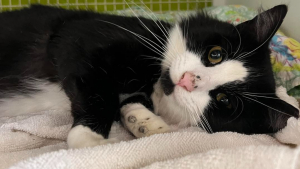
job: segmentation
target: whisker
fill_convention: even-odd
[[[244,57],[254,52],[261,47],[266,43],[270,40],[269,39],[273,37],[272,34],[273,36],[275,32],[276,32],[280,22],[278,22],[276,26],[270,35],[263,43],[253,50],[242,56],[240,57]]]
[[[145,5],[143,1],[140,1],[148,10],[152,12],[153,16],[155,17],[157,21],[154,20],[151,15],[149,15],[142,7],[141,10],[147,14],[155,23],[162,32],[164,34],[165,38],[169,40],[167,34],[168,36],[168,32],[167,31],[160,21],[157,17],[147,6],[148,5]],[[158,22],[155,22],[158,21],[160,23],[161,27],[156,23]],[[137,3],[132,2],[135,4]],[[163,28],[164,30],[165,31],[162,30]]]
[[[229,44],[231,49],[231,53],[229,54],[233,53],[232,49],[232,45],[228,39],[222,35],[221,35],[228,43]]]
[[[258,103],[271,109],[283,114],[291,117],[292,116],[288,114],[276,109],[269,106],[263,103],[256,100],[243,95],[243,97],[247,98],[248,99]]]
[[[245,93],[252,94],[256,94],[269,95],[275,95],[275,93],[258,93],[246,92],[242,92]]]
[[[201,120],[197,123],[201,123],[200,124],[203,130],[204,128],[205,132],[209,133],[208,132],[208,129],[206,127],[203,123],[202,119],[199,119]]]
[[[140,41],[141,40],[135,39],[144,46],[151,50],[152,51],[159,55],[164,55],[159,51],[155,51],[158,49],[155,50],[151,48],[144,43]],[[144,42],[146,42],[148,45],[148,41],[147,43],[144,39]],[[153,46],[149,44],[151,47]],[[140,37],[139,36],[139,38],[140,38]],[[143,40],[143,39],[142,38],[142,40]]]
[[[129,8],[133,13],[135,16],[143,26],[145,29],[146,27],[146,31],[147,30],[161,43],[162,47],[163,45],[162,49],[166,50],[166,48],[165,44],[160,41],[157,37],[160,37],[158,35],[154,33],[145,25],[134,11],[126,1],[126,0],[125,1],[125,2]],[[161,36],[160,38],[162,39]]]
[[[153,15],[156,19],[157,20],[155,21],[152,16],[147,13],[149,12],[147,12],[142,8],[141,8],[153,21],[158,27],[164,35],[165,37],[168,41],[167,41],[166,41],[162,38],[158,36],[158,38],[162,39],[166,44],[164,46],[165,52],[167,49],[167,45],[166,47],[167,42],[170,42],[169,43],[173,44],[168,37],[169,37],[169,33],[168,32],[161,22],[153,12],[152,13]],[[140,1],[150,12],[151,10],[142,2],[144,1]],[[173,58],[175,58],[177,57],[173,54],[169,55]],[[162,26],[159,26],[156,21],[161,25]],[[136,3],[132,2],[133,3],[136,5],[137,5]],[[174,50],[178,50],[177,48]],[[170,67],[169,64],[168,67]],[[177,52],[178,54],[178,51]]]
[[[280,100],[281,99],[273,97],[263,96],[255,95],[243,93],[245,95],[255,97],[267,98]]]
[[[237,32],[239,36],[239,44],[238,48],[234,54],[233,57],[236,55],[236,52],[237,54],[240,49],[242,41],[241,42],[241,37],[240,33],[236,27],[236,26],[233,25],[233,26]]]
[[[249,57],[255,54],[256,53],[254,53],[247,55],[248,54],[242,55],[242,54],[237,57],[236,60],[243,61],[244,58]],[[244,53],[245,53],[245,52],[244,51]]]
[[[139,55],[142,56],[147,57],[144,59],[150,59],[154,60],[163,61],[163,59],[153,56],[147,55]]]
[[[189,114],[192,119],[191,122],[193,119],[194,124],[198,127],[198,125],[199,125],[194,113],[191,113],[194,111],[189,111]]]
[[[187,106],[190,110],[189,112],[188,110],[188,113],[190,117],[191,118],[193,119],[189,121],[192,122],[193,121],[196,125],[197,127],[197,124],[198,126],[197,121],[195,117],[193,112],[195,112],[195,110],[191,110],[191,109],[195,109],[194,108],[191,104],[190,106],[188,102],[186,105],[187,105],[186,108]]]
[[[204,115],[201,115],[201,116],[204,120],[204,121],[207,126],[209,130],[209,133],[213,133],[213,131],[209,123]]]
[[[196,104],[191,104],[191,101],[189,100],[182,100],[186,106],[185,107],[186,109],[187,107],[189,111],[188,112],[189,115],[191,120],[190,119],[190,124],[192,124],[192,121],[196,126],[200,126],[199,125],[198,123],[200,122],[196,119],[199,119],[199,116],[197,116],[197,111],[194,106]],[[206,127],[201,123],[200,123],[202,127]],[[207,132],[206,128],[205,129]]]
[[[231,114],[234,114],[238,108],[239,104],[239,101],[236,95],[234,95],[236,99],[237,103],[237,105],[233,113]]]
[[[238,116],[239,118],[242,113],[244,109],[244,104],[241,98],[237,96],[237,100],[238,98],[241,102],[242,106],[242,108],[240,112],[235,118],[231,120],[226,123],[227,124],[237,119],[238,119]],[[238,102],[237,101],[237,103],[238,103]],[[237,109],[237,108],[236,107],[236,109]]]
[[[197,105],[193,99],[191,99],[191,100],[194,106],[195,105],[196,107],[195,114],[198,118],[198,120],[202,122],[202,118],[204,123],[203,125],[207,127],[207,128],[206,132],[211,133],[213,133],[213,131],[209,123],[206,118],[203,114],[203,113],[199,107]],[[199,114],[196,112],[200,112],[201,117],[200,115],[199,117]]]
[[[153,12],[152,12],[153,16],[157,19],[156,20],[156,21],[155,21],[152,17],[152,16],[147,13],[143,8],[141,8],[154,22],[162,32],[167,40],[167,42],[165,41],[167,43],[168,42],[172,44],[173,44],[172,40],[171,42],[169,38],[169,34],[168,32],[161,22]],[[145,7],[150,11],[151,11],[143,2],[144,1],[141,1],[142,5],[143,3]],[[176,57],[173,53],[171,56],[172,58],[176,58]],[[161,25],[161,27],[157,24],[157,20],[159,24]],[[178,53],[178,49],[174,49],[177,50],[177,54]]]
[[[142,40],[148,44],[155,49],[157,49],[155,50],[161,54],[158,55],[163,55],[162,51],[159,50],[150,43],[151,42],[157,46],[161,48],[160,46],[151,40],[143,36],[129,30],[121,26],[111,22],[103,20],[97,19],[97,21],[99,21],[107,23],[115,26],[120,28],[121,29],[122,29],[134,35]],[[146,41],[147,40],[149,41]]]

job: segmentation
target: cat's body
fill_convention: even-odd
[[[115,140],[107,140],[112,122],[121,118],[124,125],[137,137],[141,137],[170,130],[166,123],[152,112],[160,115],[169,123],[178,124],[183,126],[198,125],[209,132],[224,131],[235,131],[243,133],[265,133],[277,131],[286,125],[287,119],[291,116],[299,117],[298,110],[278,98],[275,93],[275,86],[269,57],[268,42],[280,25],[286,13],[286,6],[280,6],[269,11],[261,21],[257,19],[237,26],[215,20],[202,13],[184,20],[174,25],[141,18],[116,16],[80,11],[70,11],[54,8],[39,6],[34,6],[28,9],[0,14],[0,90],[1,94],[0,115],[5,116],[19,115],[19,113],[34,113],[42,110],[56,108],[71,110],[74,120],[74,125],[68,136],[68,143],[70,147],[93,146],[110,142]],[[275,19],[266,24],[261,22],[271,18]],[[268,93],[271,99],[266,99],[264,93]]]

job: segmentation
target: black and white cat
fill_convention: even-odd
[[[35,5],[27,9],[11,12],[4,12],[0,14],[0,96],[0,116],[14,116],[26,113],[33,113],[48,109],[62,109],[73,112],[74,124],[68,136],[68,145],[72,148],[94,146],[114,142],[114,139],[107,139],[113,121],[121,119],[125,127],[137,137],[142,137],[170,131],[169,123],[181,126],[200,126],[208,132],[227,131],[234,131],[247,134],[258,133],[270,133],[275,132],[284,127],[289,117],[299,117],[298,110],[278,97],[276,93],[274,80],[269,55],[268,43],[281,24],[287,12],[287,7],[283,5],[277,6],[260,14],[253,19],[236,26],[211,18],[202,12],[184,19],[173,25],[163,22],[155,21],[143,18],[115,16],[84,11],[73,11],[50,7]]]

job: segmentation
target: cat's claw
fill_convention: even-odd
[[[138,138],[143,137],[149,136],[155,134],[170,132],[171,130],[169,126],[163,121],[161,117],[157,116],[147,109],[145,108],[139,108],[137,109],[132,109],[128,111],[124,109],[121,110],[123,116],[122,121],[124,125],[132,134]]]

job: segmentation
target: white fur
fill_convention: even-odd
[[[287,122],[287,126],[281,130],[276,133],[275,136],[280,142],[285,143],[291,144],[300,145],[300,119],[297,119],[293,117],[290,117]],[[288,95],[286,90],[284,87],[280,86],[281,87],[276,88],[276,94],[279,98],[292,105],[296,108],[299,109],[299,104],[297,100],[295,98]]]
[[[121,109],[121,113],[122,117],[121,119],[123,124],[132,134],[138,138],[143,137],[149,136],[155,134],[168,132],[170,131],[170,127],[160,118],[162,117],[157,116],[150,111],[141,104],[137,103],[132,103],[134,104],[128,104],[122,107]],[[135,121],[130,121],[129,118],[133,118],[134,120]],[[143,132],[140,131],[141,127],[145,131]]]
[[[297,100],[293,97],[288,95],[287,92],[286,88],[285,88],[281,86],[276,88],[276,93],[277,97],[286,102],[290,104],[296,108],[299,109],[299,104]]]
[[[155,113],[163,116],[166,121],[171,124],[178,124],[183,126],[192,125],[196,125],[200,122],[200,117],[203,113],[206,107],[209,106],[210,100],[209,91],[214,89],[219,86],[229,82],[242,81],[247,77],[248,71],[246,67],[244,67],[242,62],[233,60],[225,60],[221,63],[212,67],[207,67],[202,64],[201,57],[208,57],[201,54],[194,53],[188,50],[186,46],[186,41],[182,35],[182,31],[178,25],[176,25],[171,30],[169,40],[167,44],[167,49],[164,56],[165,57],[163,62],[162,69],[164,71],[169,68],[171,80],[172,80],[174,84],[177,84],[185,72],[189,72],[200,76],[202,80],[196,80],[194,85],[198,87],[191,92],[189,92],[179,86],[175,86],[174,92],[167,97],[162,91],[159,80],[154,87],[154,92],[151,97],[154,103]]]
[[[287,126],[282,129],[276,133],[275,134],[274,136],[281,142],[283,143],[290,144],[300,145],[300,119],[296,119],[295,117],[290,117],[287,122]]]
[[[24,83],[29,85],[34,89],[41,90],[31,94],[21,95],[16,92],[9,94],[11,97],[3,99],[0,99],[0,117],[9,116],[16,116],[24,114],[37,113],[44,110],[55,109],[60,109],[70,111],[70,103],[69,99],[61,88],[61,87],[56,84],[41,80],[32,80]]]
[[[186,43],[181,32],[179,25],[176,24],[171,30],[169,34],[169,39],[167,45],[167,49],[164,54],[165,60],[164,58],[162,66],[163,71],[164,71],[170,66],[172,62],[177,56],[182,54],[186,51],[186,47],[185,43]]]
[[[69,148],[75,148],[92,147],[100,145],[109,144],[118,142],[120,141],[114,138],[108,139],[106,139],[101,135],[94,132],[89,128],[81,125],[78,125],[71,129],[71,130],[68,135],[67,142]]]

